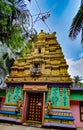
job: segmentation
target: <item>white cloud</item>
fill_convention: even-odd
[[[81,59],[83,57],[83,53],[81,53],[80,56]]]
[[[71,76],[71,77],[79,75],[77,76],[79,76],[83,77],[83,58],[80,59],[75,61],[72,59],[66,59],[67,63],[69,66],[69,67],[68,71]]]

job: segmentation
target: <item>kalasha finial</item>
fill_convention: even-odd
[[[41,31],[42,32],[43,32],[42,28]]]

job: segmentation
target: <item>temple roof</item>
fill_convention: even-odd
[[[70,87],[71,91],[83,91],[83,87],[71,87],[71,89]]]
[[[32,45],[32,49],[30,53],[25,53],[24,58],[20,56],[11,68],[11,72],[10,76],[6,79],[6,83],[17,82],[15,83],[22,82],[50,82],[67,83],[71,83],[71,79],[67,71],[68,71],[68,66],[65,59],[61,48],[59,43],[58,43],[56,38],[55,35],[56,34],[55,32],[51,34],[48,34],[44,32],[43,31],[42,29],[41,32],[37,35],[37,39],[39,39],[35,42],[33,41]],[[26,49],[27,51],[27,46]]]

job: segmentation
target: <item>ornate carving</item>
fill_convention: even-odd
[[[33,40],[32,49],[33,50],[29,53],[31,54],[25,53],[24,58],[27,60],[23,60],[22,56],[21,58],[20,56],[16,62],[15,60],[15,62],[12,68],[11,67],[11,72],[10,76],[6,79],[6,82],[29,82],[27,81],[32,82],[38,81],[48,82],[49,81],[71,83],[71,79],[67,71],[68,67],[68,64],[67,66],[66,61],[62,52],[62,50],[59,44],[56,39],[55,34],[56,33],[48,34],[47,34],[41,30],[42,31],[38,34],[36,43],[35,44]],[[41,65],[38,67],[32,65],[38,65],[36,64]],[[25,48],[27,52],[27,47],[25,47]],[[34,79],[31,78],[33,77]]]
[[[47,105],[47,113],[48,115],[52,115],[51,108],[52,110],[52,103],[51,99],[49,99]]]
[[[22,99],[23,98],[19,97],[17,103],[16,113],[17,112],[21,112],[21,108],[23,105]]]

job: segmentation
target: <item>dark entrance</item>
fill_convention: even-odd
[[[35,122],[42,122],[42,118],[43,104],[43,93],[29,93],[28,96],[28,111],[27,109],[28,114],[27,112],[27,117],[28,121]]]
[[[0,96],[0,108],[1,110],[2,102],[2,98]]]

